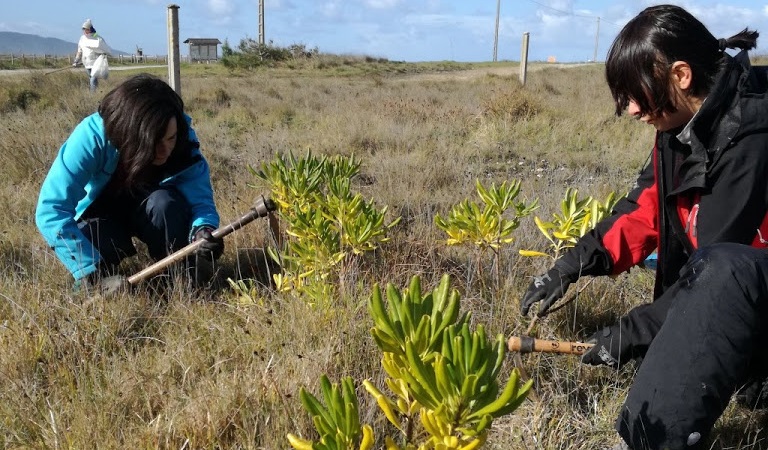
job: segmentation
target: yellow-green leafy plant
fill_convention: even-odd
[[[363,198],[361,194],[352,192],[350,179],[359,173],[361,162],[353,156],[316,157],[310,152],[300,159],[290,155],[286,158],[278,154],[271,162],[264,163],[259,171],[251,168],[252,173],[269,184],[273,200],[279,205],[279,215],[286,225],[287,238],[283,249],[276,251],[270,248],[270,254],[282,265],[282,273],[273,276],[278,290],[303,293],[316,302],[323,302],[333,297],[337,289],[344,293],[345,276],[358,264],[361,256],[376,249],[388,240],[387,233],[399,220],[386,221],[387,207],[377,208],[374,203]]]
[[[516,201],[521,189],[521,181],[515,180],[509,183],[505,182],[498,186],[494,183],[487,189],[476,179],[476,191],[483,204],[467,199],[453,206],[446,217],[436,215],[434,220],[437,227],[446,232],[448,236],[446,243],[450,245],[472,244],[478,248],[478,270],[482,270],[481,259],[485,252],[489,250],[493,252],[496,269],[496,281],[500,279],[499,251],[502,245],[510,244],[515,240],[513,233],[519,227],[521,219],[527,216],[538,207],[536,199],[528,205],[522,201]]]
[[[292,154],[288,155],[287,160],[279,154],[270,162],[262,164],[261,170],[257,172],[254,168],[249,167],[252,174],[268,182],[271,192],[272,200],[276,202],[280,210],[289,210],[296,207],[300,210],[305,210],[315,202],[314,198],[321,189],[324,179],[325,165],[327,161],[327,157],[317,158],[309,152],[305,157],[297,158]]]
[[[579,238],[595,227],[599,221],[610,215],[616,204],[624,196],[618,197],[615,192],[610,192],[603,202],[592,197],[579,198],[577,189],[567,188],[564,197],[561,201],[559,213],[554,213],[552,221],[545,221],[534,215],[534,221],[541,232],[549,242],[547,252],[528,250],[520,250],[520,254],[524,256],[548,256],[554,259],[558,259],[563,250],[573,247]]]
[[[388,376],[384,381],[395,398],[390,398],[367,379],[363,384],[387,418],[404,435],[402,446],[387,436],[387,449],[446,449],[467,450],[481,447],[485,441],[493,419],[512,412],[521,404],[530,389],[531,383],[521,384],[517,371],[513,370],[502,390],[497,379],[502,369],[506,348],[503,336],[499,334],[492,342],[486,337],[484,327],[479,324],[474,331],[470,330],[468,313],[459,317],[460,296],[456,290],[451,290],[447,274],[430,294],[422,295],[419,276],[413,277],[408,289],[402,292],[391,285],[387,286],[387,306],[382,299],[380,287],[376,285],[368,305],[374,324],[371,333],[383,354],[382,365]]]
[[[257,284],[252,280],[234,280],[231,278],[227,278],[227,281],[234,294],[234,303],[245,306],[258,305],[262,305],[263,302],[259,294],[259,290],[257,288]]]
[[[340,384],[332,384],[326,375],[322,375],[320,381],[324,404],[304,388],[300,388],[300,398],[304,407],[311,415],[314,427],[320,436],[320,441],[312,441],[298,437],[290,433],[286,435],[291,446],[297,450],[369,450],[373,448],[374,442],[374,435],[372,427],[368,424],[361,426],[359,414],[359,404],[351,377],[343,377]]]
[[[386,295],[389,307],[385,305],[380,286],[376,283],[369,301],[369,310],[374,323],[371,333],[375,342],[383,353],[382,364],[397,374],[408,365],[405,359],[406,342],[411,342],[421,358],[429,358],[441,348],[442,332],[449,326],[456,323],[463,323],[468,319],[469,313],[459,318],[460,297],[457,291],[450,289],[450,278],[445,274],[436,288],[425,295],[422,294],[420,277],[416,276],[412,277],[409,288],[401,292],[392,284],[386,285]],[[385,383],[395,396],[395,400],[391,401],[366,380],[363,385],[374,397],[382,410],[390,421],[405,434],[407,441],[412,437],[417,413],[420,407],[407,386],[404,379],[398,375],[385,379]],[[398,417],[403,417],[402,424]]]

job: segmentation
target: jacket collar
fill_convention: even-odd
[[[768,103],[764,101],[757,105],[749,93],[753,90],[750,81],[754,77],[746,50],[733,57],[725,53],[725,63],[716,78],[708,97],[690,123],[683,129],[689,150],[677,166],[679,185],[669,194],[675,194],[691,188],[704,188],[707,184],[707,172],[716,162],[724,151],[737,135],[753,129],[757,121],[768,122]],[[669,140],[677,141],[677,130],[666,133]],[[755,108],[760,108],[764,112],[759,114]],[[750,112],[746,115],[742,114],[745,109]]]

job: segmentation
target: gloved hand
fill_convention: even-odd
[[[632,346],[629,340],[629,336],[622,336],[619,325],[606,327],[590,336],[586,342],[595,344],[591,349],[582,355],[581,362],[585,364],[596,365],[606,365],[614,368],[618,368],[629,362],[632,358]]]
[[[195,253],[198,257],[202,257],[212,261],[216,260],[224,253],[224,242],[223,238],[217,238],[213,237],[212,233],[214,229],[208,226],[203,226],[195,231],[193,237],[192,242],[195,242],[199,240],[203,240],[202,244],[196,249]]]
[[[81,64],[78,62],[74,62],[72,65],[72,67],[77,67]]]
[[[578,274],[574,274],[565,268],[560,266],[556,263],[554,267],[544,274],[535,278],[528,288],[521,303],[521,315],[527,315],[531,306],[535,303],[541,301],[537,315],[541,317],[545,316],[552,305],[565,294],[570,284],[578,279]]]

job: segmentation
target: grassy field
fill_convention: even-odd
[[[411,276],[421,274],[424,286],[431,289],[444,273],[449,273],[475,323],[484,323],[490,334],[517,335],[529,328],[530,320],[519,315],[519,301],[532,276],[546,269],[551,261],[518,257],[518,249],[545,249],[546,243],[529,217],[515,233],[516,241],[503,250],[498,267],[503,278],[488,289],[472,249],[448,247],[432,219],[463,199],[474,198],[475,182],[522,181],[522,198],[540,200],[536,215],[549,219],[569,187],[602,199],[611,191],[627,192],[653,145],[653,129],[625,117],[616,118],[600,64],[575,67],[532,66],[525,88],[517,80],[517,65],[488,65],[376,63],[332,61],[321,65],[231,72],[214,65],[185,66],[182,71],[182,94],[205,153],[211,164],[217,204],[224,224],[239,217],[266,188],[247,171],[280,154],[354,154],[363,161],[362,174],[353,180],[353,187],[402,218],[388,242],[361,266],[354,289],[327,308],[312,307],[299,299],[260,288],[255,303],[240,302],[225,278],[251,278],[262,265],[255,255],[272,242],[266,222],[257,222],[228,237],[218,283],[204,292],[187,289],[181,284],[161,295],[149,287],[107,298],[72,292],[70,278],[37,232],[33,217],[39,187],[57,150],[74,126],[97,108],[100,97],[132,72],[114,71],[96,95],[89,95],[83,73],[29,74],[0,77],[0,176],[6,180],[0,189],[0,448],[284,449],[286,432],[313,438],[312,425],[296,394],[302,385],[317,394],[319,375],[372,380],[381,387],[384,377],[377,348],[371,338],[366,303],[374,283],[406,285]],[[536,354],[507,359],[507,374],[516,361],[534,382],[535,393],[513,414],[496,420],[485,449],[597,449],[617,442],[612,424],[634,374],[631,365],[619,371],[582,366],[574,356]],[[635,306],[650,299],[653,274],[642,268],[612,279],[595,279],[569,306],[535,324],[537,337],[578,341]],[[712,449],[766,449],[762,414],[732,406],[718,424]],[[361,386],[358,390],[362,420],[372,423],[382,447],[384,434],[395,434]],[[124,263],[126,274],[135,273],[150,261],[141,257]]]

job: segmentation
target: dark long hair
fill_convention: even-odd
[[[719,70],[724,61],[724,50],[728,48],[751,49],[755,47],[759,33],[746,29],[727,39],[716,39],[702,23],[684,9],[674,5],[659,5],[647,8],[627,23],[611,45],[606,60],[606,78],[616,105],[616,114],[620,116],[631,100],[638,104],[642,115],[658,116],[665,112],[674,112],[676,108],[670,90],[670,68],[675,61],[685,61],[691,66],[693,74],[691,87],[687,92],[690,96],[704,97],[709,93]]]
[[[189,129],[184,116],[184,107],[182,99],[165,81],[148,74],[140,74],[130,78],[109,92],[101,102],[98,111],[103,120],[107,137],[119,152],[119,160],[116,171],[111,180],[112,185],[119,190],[132,190],[142,185],[145,181],[142,175],[155,159],[156,146],[164,136],[171,118],[175,117],[177,125],[177,140],[171,158],[190,148]]]

